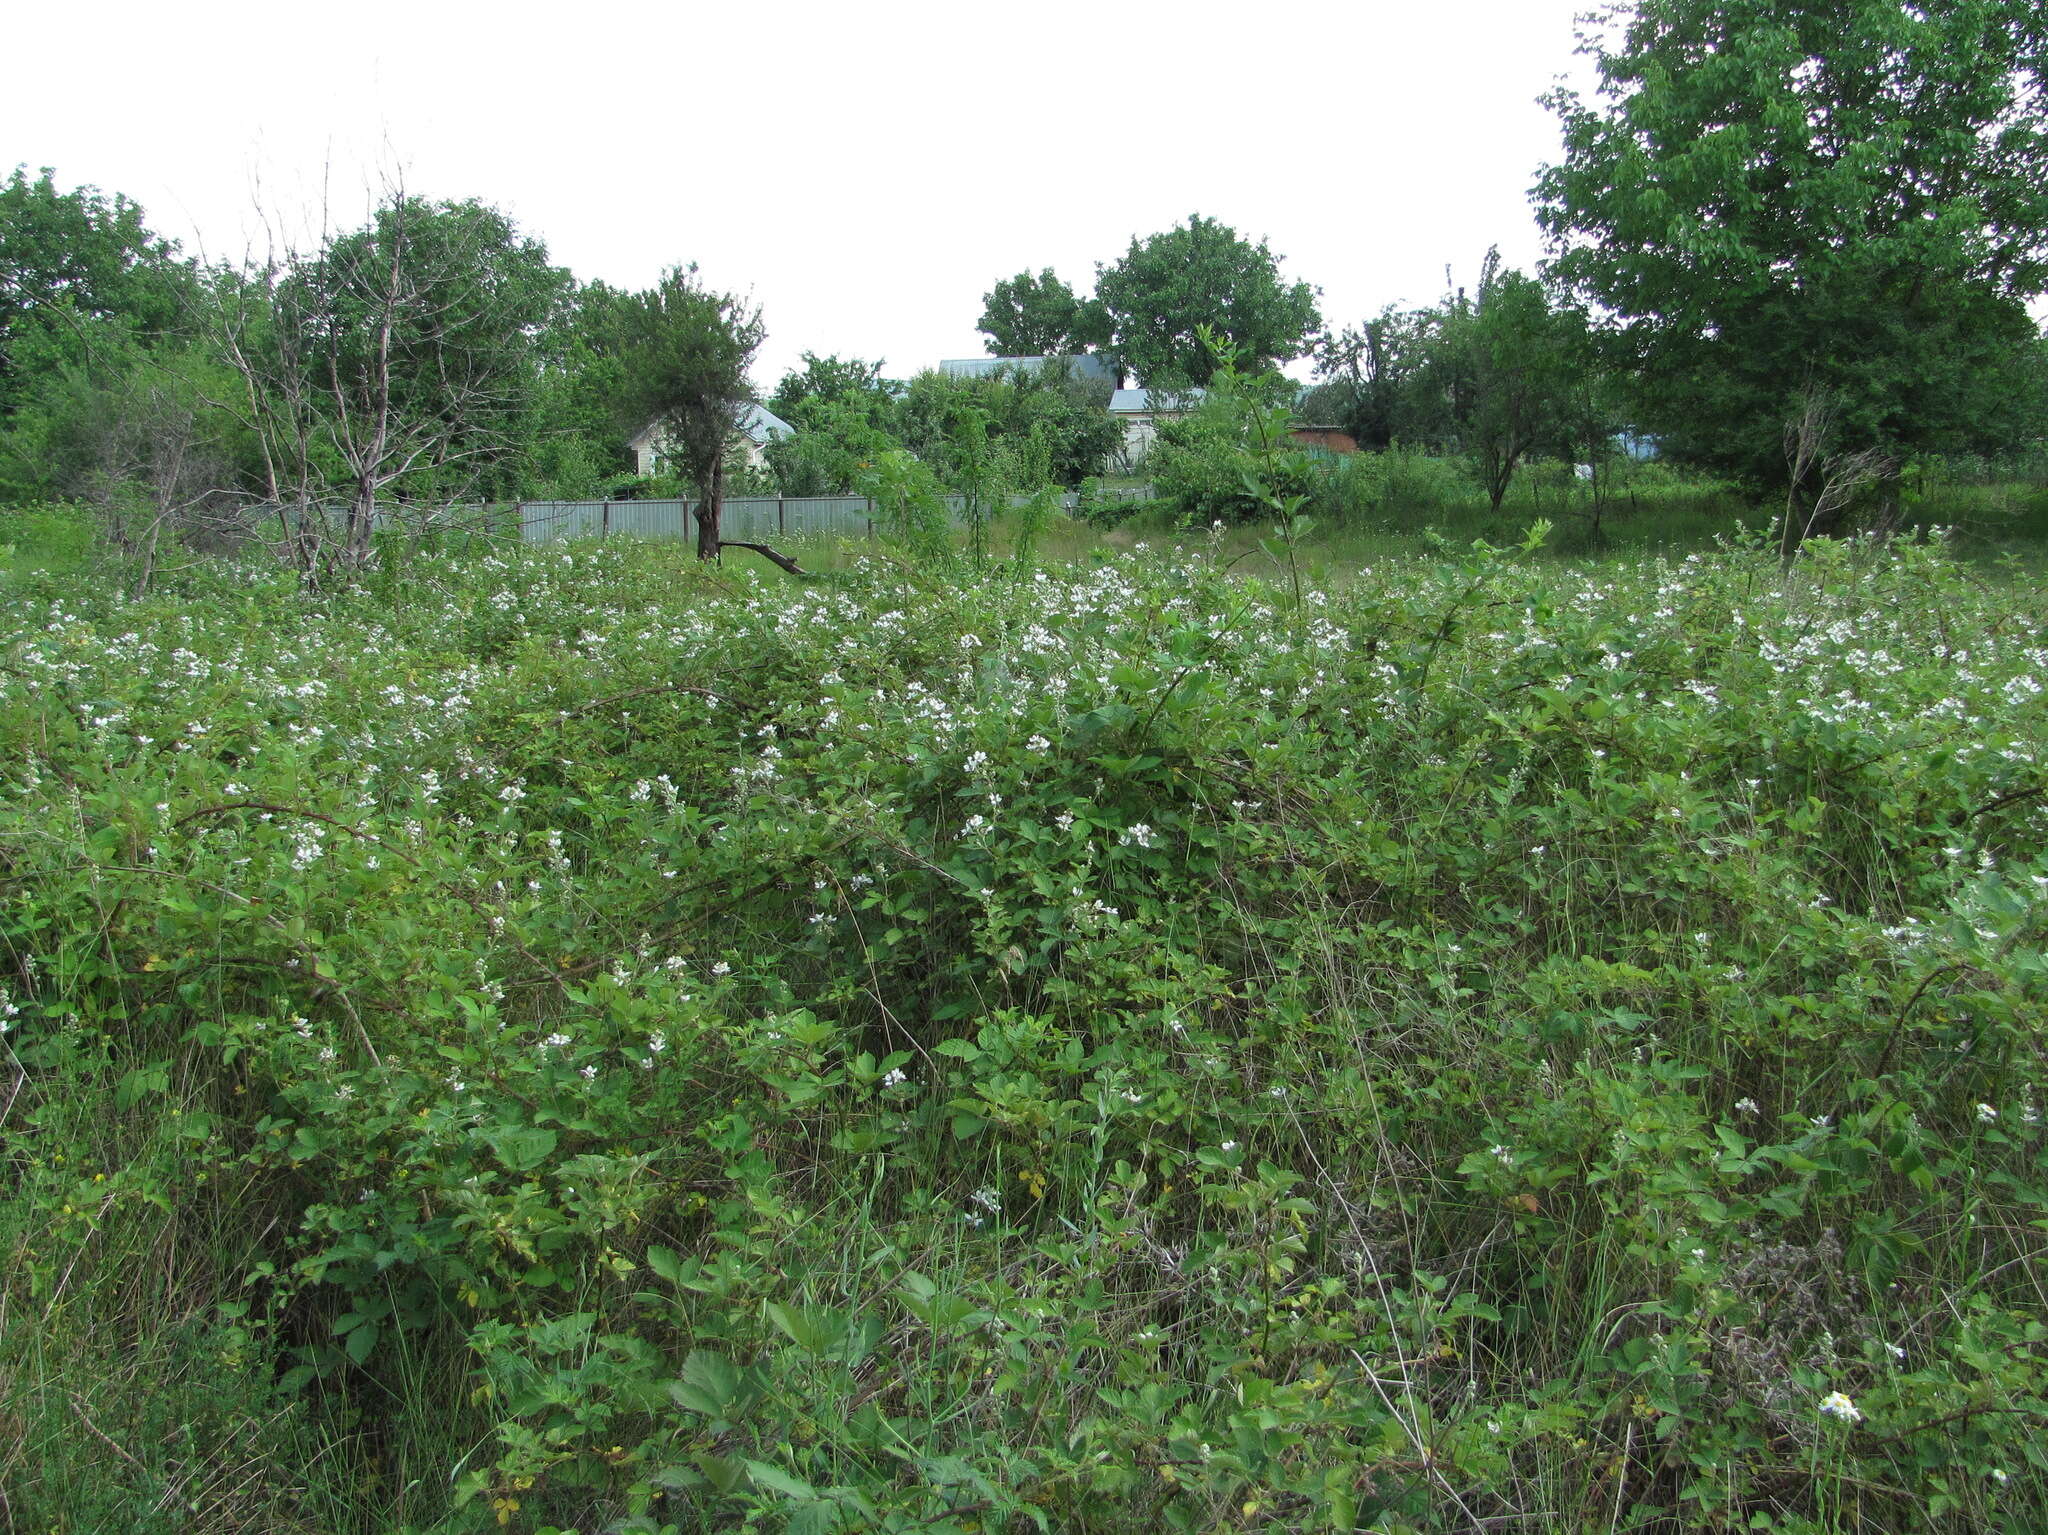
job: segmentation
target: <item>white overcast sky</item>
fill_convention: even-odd
[[[359,223],[379,178],[396,169],[413,192],[496,203],[581,278],[647,287],[666,265],[695,261],[713,285],[754,293],[770,331],[756,378],[768,388],[803,350],[886,359],[893,375],[984,350],[974,322],[995,279],[1050,265],[1082,291],[1130,242],[1199,212],[1269,241],[1287,273],[1321,287],[1326,320],[1351,323],[1389,303],[1433,302],[1449,265],[1467,282],[1490,243],[1522,266],[1541,254],[1526,189],[1558,147],[1553,121],[1535,98],[1586,64],[1573,56],[1573,0],[1300,0],[1281,6],[1143,0],[841,3],[506,3],[158,4],[24,5],[7,27],[14,61],[0,106],[0,172],[18,162],[140,201],[154,227],[215,258],[240,256],[260,235],[259,204],[304,227],[325,200],[336,223]]]

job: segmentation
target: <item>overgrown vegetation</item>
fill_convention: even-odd
[[[1777,527],[1781,543],[1798,542],[1800,508],[1761,501],[1753,484],[1658,459],[1631,456],[1610,440],[1583,462],[1532,453],[1532,445],[1570,446],[1523,421],[1517,448],[1495,438],[1492,453],[1456,453],[1456,437],[1428,449],[1395,442],[1381,451],[1333,454],[1314,447],[1285,381],[1271,375],[1246,375],[1226,362],[1184,416],[1162,421],[1147,464],[1151,503],[1108,502],[1086,496],[1080,513],[1106,527],[1132,517],[1188,528],[1281,521],[1282,506],[1308,510],[1331,533],[1412,551],[1432,536],[1511,538],[1533,518],[1553,520],[1561,529],[1557,544],[1583,554],[1625,548],[1685,551],[1733,530]],[[2048,475],[2037,453],[1993,457],[1928,455],[1905,464],[1896,481],[1834,479],[1838,514],[1854,517],[1876,532],[1940,529],[1972,550],[2009,550],[2048,535]]]
[[[1218,554],[984,573],[883,559],[810,586],[751,584],[665,548],[614,545],[398,561],[366,588],[312,598],[275,570],[177,565],[139,602],[122,574],[13,573],[0,638],[0,877],[6,878],[0,1477],[10,1524],[29,1530],[854,1530],[2019,1529],[2048,1517],[2042,1309],[2043,680],[2036,593],[1908,541],[1570,567],[1483,547],[1358,572],[1341,591],[1259,582]]]
[[[1588,19],[1599,101],[1557,94],[1566,154],[1537,187],[1553,261],[1332,333],[1268,247],[1204,216],[1140,241],[1083,297],[1046,268],[996,284],[981,321],[995,351],[1057,354],[970,379],[807,353],[766,402],[793,431],[742,449],[761,313],[680,265],[645,293],[578,282],[494,207],[386,192],[358,224],[234,268],[186,262],[127,200],[16,171],[0,191],[0,1527],[24,1531],[964,1535],[1154,1531],[1776,1530],[1791,1535],[2048,1528],[2048,1129],[2043,1129],[2048,659],[2027,550],[2048,533],[2040,427],[2048,354],[2026,308],[2048,285],[2047,41],[2038,4],[1645,0]],[[654,424],[659,489],[699,495],[699,553],[627,542],[521,548],[495,502],[626,488],[626,440]],[[721,537],[719,502],[738,491],[869,496],[877,540],[793,559]],[[1154,387],[1153,503],[1134,509],[1108,380]],[[720,547],[757,549],[778,571],[720,568]],[[1312,352],[1316,390],[1273,371]]]

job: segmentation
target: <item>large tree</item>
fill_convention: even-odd
[[[1107,340],[1105,318],[1097,302],[1081,297],[1048,267],[1035,276],[1028,269],[999,282],[984,297],[984,310],[977,327],[987,336],[986,349],[995,356],[1072,355]]]
[[[1279,260],[1263,241],[1253,244],[1227,225],[1194,213],[1185,224],[1132,243],[1122,260],[1099,271],[1097,291],[1111,334],[1110,351],[1146,385],[1203,385],[1215,368],[1215,352],[1201,341],[1197,331],[1206,325],[1251,371],[1303,355],[1322,325],[1315,291],[1305,282],[1286,282],[1279,273]]]
[[[883,377],[884,362],[801,353],[802,368],[787,372],[768,401],[769,410],[796,429],[765,444],[764,455],[781,494],[794,496],[850,494],[865,466],[886,449],[897,447],[897,386]]]
[[[1316,370],[1319,383],[1303,407],[1307,417],[1317,423],[1342,425],[1364,449],[1385,450],[1398,442],[1412,446],[1443,447],[1450,439],[1452,428],[1447,407],[1433,386],[1447,308],[1402,309],[1388,304],[1377,316],[1323,338],[1316,346]]]
[[[768,401],[768,408],[780,417],[795,424],[806,409],[825,402],[852,402],[871,412],[885,412],[891,398],[890,386],[883,376],[884,361],[869,362],[858,358],[840,359],[836,354],[822,357],[807,350],[801,354],[802,369],[787,371]]]
[[[952,478],[961,452],[961,422],[979,419],[982,437],[1011,457],[1006,473],[1012,489],[1029,492],[1048,482],[1070,485],[1103,471],[1110,452],[1121,442],[1122,426],[1107,413],[1108,385],[1094,379],[1077,379],[1057,363],[1033,370],[1002,370],[994,377],[951,378],[932,371],[910,379],[897,405],[895,432],[905,447]]]
[[[0,418],[15,408],[37,373],[80,362],[98,339],[115,346],[130,340],[151,345],[175,330],[197,288],[191,265],[179,259],[175,245],[149,231],[141,207],[118,193],[110,198],[90,186],[61,193],[47,167],[34,179],[18,166],[0,189]]]
[[[2007,422],[2008,380],[2029,354],[2035,332],[2025,304],[2048,286],[2048,19],[2039,0],[1643,0],[1599,15],[1585,43],[1601,74],[1597,103],[1562,89],[1550,101],[1563,123],[1565,158],[1541,173],[1536,189],[1557,275],[1616,318],[1617,355],[1638,373],[1645,421],[1680,451],[1763,478],[1790,479],[1788,529],[1827,503],[1827,485],[1844,466],[1892,463],[1915,451],[1996,445]],[[1828,436],[1788,452],[1803,424]]]
[[[619,314],[625,295],[599,280],[573,287],[551,321],[536,338],[540,374],[520,471],[524,494],[575,500],[604,493],[613,483],[632,472],[627,442],[619,427],[625,412]]]

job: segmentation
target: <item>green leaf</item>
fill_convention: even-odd
[[[736,1490],[746,1474],[746,1467],[739,1460],[707,1451],[698,1451],[692,1457],[692,1462],[716,1491],[722,1494],[730,1494]]]
[[[672,1284],[681,1284],[683,1273],[680,1257],[672,1250],[659,1245],[649,1247],[645,1254],[646,1263],[658,1276]]]
[[[830,1341],[826,1325],[822,1323],[819,1314],[804,1308],[790,1307],[777,1303],[763,1301],[763,1315],[803,1350],[814,1354],[824,1352]]]
[[[552,1130],[533,1126],[507,1125],[486,1132],[486,1139],[503,1164],[512,1172],[531,1171],[552,1154],[557,1144],[557,1133]]]
[[[669,1395],[681,1406],[714,1418],[728,1417],[741,1392],[740,1370],[727,1357],[711,1351],[694,1350],[686,1357],[679,1379],[669,1383]]]
[[[827,1535],[844,1527],[845,1513],[837,1503],[822,1499],[815,1499],[796,1509],[791,1515],[787,1528],[787,1535]]]
[[[126,1072],[116,1086],[115,1103],[117,1110],[125,1112],[133,1108],[144,1099],[167,1091],[169,1084],[170,1063],[160,1061]]]
[[[806,1500],[816,1500],[816,1490],[806,1483],[768,1463],[749,1459],[744,1462],[746,1471],[756,1486],[781,1493],[787,1497]]]

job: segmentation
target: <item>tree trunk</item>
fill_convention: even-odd
[[[360,570],[366,566],[372,549],[376,503],[375,484],[368,475],[361,475],[358,480],[349,510],[345,541],[345,559],[350,570]]]
[[[722,539],[724,456],[722,451],[714,461],[709,475],[701,488],[701,496],[696,514],[698,526],[697,554],[700,561],[716,561],[725,547],[743,548],[761,555],[792,574],[802,576],[808,575],[796,561],[763,544]]]
[[[1490,512],[1495,515],[1499,513],[1517,466],[1517,454],[1482,448],[1481,455],[1481,476],[1490,499]]]
[[[698,528],[697,555],[701,561],[716,561],[721,545],[721,526],[723,502],[724,456],[722,450],[713,460],[710,472],[701,489],[701,498],[696,513]]]

